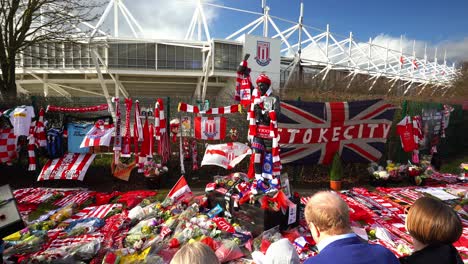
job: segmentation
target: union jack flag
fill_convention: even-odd
[[[281,102],[281,113],[278,119],[278,123],[280,137],[281,157],[282,163],[317,164],[329,164],[332,160],[335,153],[339,152],[344,162],[369,162],[379,160],[383,152],[388,134],[390,130],[395,110],[394,106],[379,99],[375,100],[348,102],[328,102],[324,103],[292,101]]]

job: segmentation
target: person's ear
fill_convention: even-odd
[[[309,224],[309,228],[311,233],[313,237],[316,236],[314,237],[319,237],[320,235],[320,231],[318,227],[311,222]]]

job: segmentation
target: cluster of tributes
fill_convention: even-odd
[[[28,170],[33,171],[42,167],[38,180],[83,180],[87,170],[95,157],[95,153],[114,152],[112,167],[113,175],[123,180],[127,180],[133,168],[138,167],[138,171],[148,177],[154,177],[167,171],[164,166],[169,158],[170,146],[166,130],[167,126],[163,100],[157,99],[154,107],[149,107],[141,110],[138,100],[134,102],[129,98],[125,99],[125,126],[123,128],[119,98],[112,98],[115,105],[114,117],[109,113],[109,104],[81,107],[68,107],[48,105],[46,110],[40,109],[37,114],[33,106],[20,106],[5,110],[0,112],[0,162],[12,166],[12,161],[20,156],[18,152],[27,151],[29,165]],[[48,159],[45,164],[36,165],[36,158],[38,154]],[[120,158],[129,158],[135,156],[135,162],[124,163]],[[132,105],[136,105],[132,113]],[[130,129],[133,122],[133,131]]]
[[[194,196],[183,176],[166,196],[159,195],[154,191],[141,191],[102,193],[85,190],[65,190],[41,188],[31,188],[15,190],[14,195],[21,215],[27,227],[4,238],[3,259],[4,263],[53,263],[60,259],[61,263],[168,263],[182,245],[196,241],[201,241],[213,249],[221,263],[252,263],[261,261],[271,244],[283,238],[288,239],[295,247],[301,261],[315,255],[317,250],[303,217],[303,209],[309,198],[294,194],[292,199],[298,201],[297,221],[290,223],[291,217],[287,216],[284,225],[281,219],[272,226],[267,226],[266,218],[271,217],[265,214],[265,221],[260,228],[247,225],[251,220],[241,217],[242,208],[233,208],[234,201],[229,206],[212,197],[214,193],[223,188],[233,197],[237,195],[240,203],[245,191],[242,186],[247,175],[237,173],[216,178],[215,185],[204,195]],[[354,232],[371,243],[382,244],[398,256],[410,255],[412,248],[412,240],[404,228],[405,210],[420,197],[429,195],[442,200],[453,208],[461,218],[463,226],[463,235],[454,245],[464,260],[468,260],[468,251],[466,247],[468,240],[468,183],[453,184],[434,181],[434,186],[395,188],[378,187],[374,192],[361,188],[354,188],[340,194],[351,209],[350,216]],[[285,209],[293,205],[269,197],[262,202],[272,211]]]

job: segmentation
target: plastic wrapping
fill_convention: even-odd
[[[221,263],[227,262],[236,259],[238,259],[244,256],[243,252],[241,250],[238,245],[238,244],[231,240],[223,240],[218,248],[215,252],[216,255]]]

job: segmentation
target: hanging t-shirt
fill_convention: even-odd
[[[413,128],[413,124],[410,117],[406,116],[405,118],[398,123],[396,128],[397,132],[400,136],[401,141],[403,150],[406,152],[410,152],[418,148],[418,147],[415,141]]]
[[[69,123],[68,125],[67,123],[68,139],[68,152],[73,153],[89,153],[89,148],[80,148],[80,146],[87,133],[91,130],[94,125],[94,124],[90,123],[86,124],[87,123]]]
[[[35,117],[34,110],[32,106],[17,106],[10,114],[10,122],[12,123],[14,131],[14,135],[18,137],[19,136],[27,136],[29,135],[29,131],[32,119],[33,118]]]

